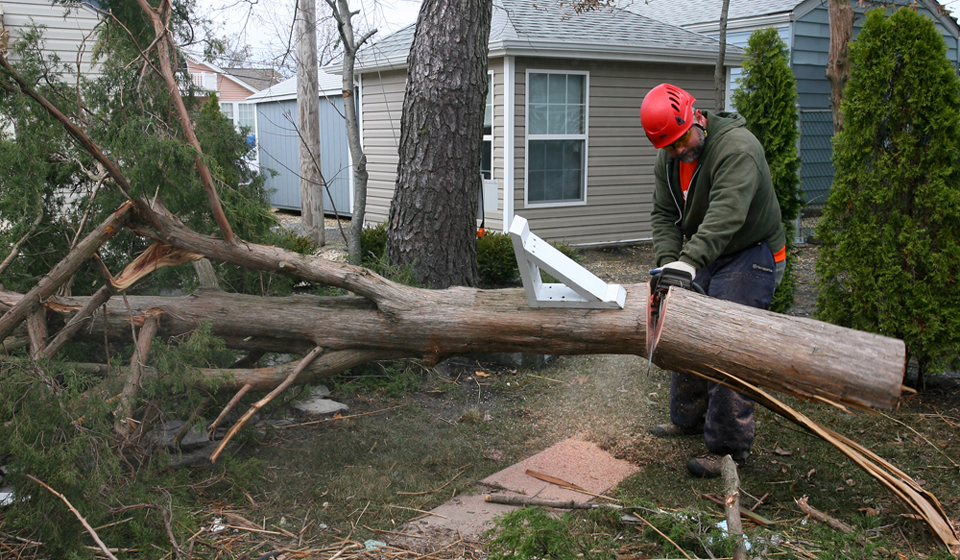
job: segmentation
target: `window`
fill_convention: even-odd
[[[527,122],[527,202],[533,204],[560,203],[577,203],[585,201],[585,189],[587,138],[587,73],[555,73],[528,71]]]
[[[219,104],[221,113],[232,123],[236,125],[237,119],[235,113],[235,103],[231,102],[226,102],[220,101]]]
[[[492,173],[492,152],[493,136],[492,132],[493,118],[493,73],[489,73],[488,90],[485,107],[483,129],[483,141],[480,167],[483,178],[488,180],[493,178]]]

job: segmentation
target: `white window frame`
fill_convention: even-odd
[[[495,103],[494,73],[492,70],[488,72],[488,98],[485,102],[485,112],[488,106],[490,109],[490,117],[491,121],[490,134],[483,134],[482,144],[490,143],[490,177],[484,179],[495,179],[494,150]]]
[[[589,71],[558,69],[545,69],[527,68],[525,76],[525,119],[524,128],[525,136],[524,159],[524,203],[526,207],[546,208],[555,207],[582,206],[587,205],[589,128],[590,87],[589,83],[590,75]],[[577,200],[551,201],[531,201],[529,195],[529,146],[531,140],[581,140],[583,144],[583,164],[581,180],[581,199]],[[583,132],[579,134],[530,134],[530,78],[531,74],[545,74],[580,75],[584,76],[584,113]]]

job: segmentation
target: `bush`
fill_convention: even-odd
[[[820,284],[816,315],[821,319],[852,328],[904,339],[908,356],[918,363],[918,383],[926,372],[935,372],[957,364],[960,326],[960,160],[960,82],[947,57],[945,43],[932,22],[909,8],[901,8],[887,18],[883,8],[868,12],[862,30],[850,49],[852,71],[841,107],[844,129],[835,135],[833,158],[836,176],[816,232],[823,243],[817,265]]]
[[[387,231],[387,223],[384,222],[373,227],[366,227],[361,230],[360,240],[361,260],[363,266],[370,268],[375,268],[372,265],[382,262],[385,252],[388,232]]]
[[[477,255],[479,279],[479,284],[484,287],[503,286],[516,282],[519,277],[519,269],[515,256],[511,238],[508,233],[488,233],[483,237],[477,239]]]
[[[743,75],[739,85],[732,95],[733,104],[747,122],[747,127],[763,145],[774,188],[778,196],[787,242],[787,267],[783,279],[774,296],[771,310],[783,313],[792,308],[796,291],[796,280],[792,271],[795,258],[793,254],[794,221],[801,210],[798,144],[799,131],[798,122],[796,82],[789,64],[789,50],[774,27],[755,31],[750,36],[743,64]]]

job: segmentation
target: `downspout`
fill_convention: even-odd
[[[515,60],[513,56],[504,56],[504,128],[503,207],[503,233],[508,232],[514,216],[515,174],[514,170],[515,148]]]

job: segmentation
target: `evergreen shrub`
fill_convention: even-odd
[[[904,6],[887,17],[885,8],[869,11],[861,31],[850,50],[852,69],[841,107],[844,129],[834,137],[833,163],[837,172],[816,233],[823,243],[816,269],[820,284],[817,306],[818,318],[852,328],[903,339],[908,358],[916,361],[919,383],[925,373],[935,373],[957,365],[960,352],[960,210],[960,80],[946,55],[946,46],[933,21]]]
[[[755,31],[751,34],[743,61],[743,73],[739,85],[732,95],[732,101],[737,110],[747,120],[747,127],[758,139],[763,147],[781,210],[783,225],[786,233],[787,253],[786,269],[783,280],[775,292],[771,310],[783,313],[793,306],[796,290],[796,279],[793,273],[793,265],[796,258],[792,250],[795,231],[794,222],[801,210],[798,144],[799,133],[796,83],[789,61],[789,50],[774,27]]]

